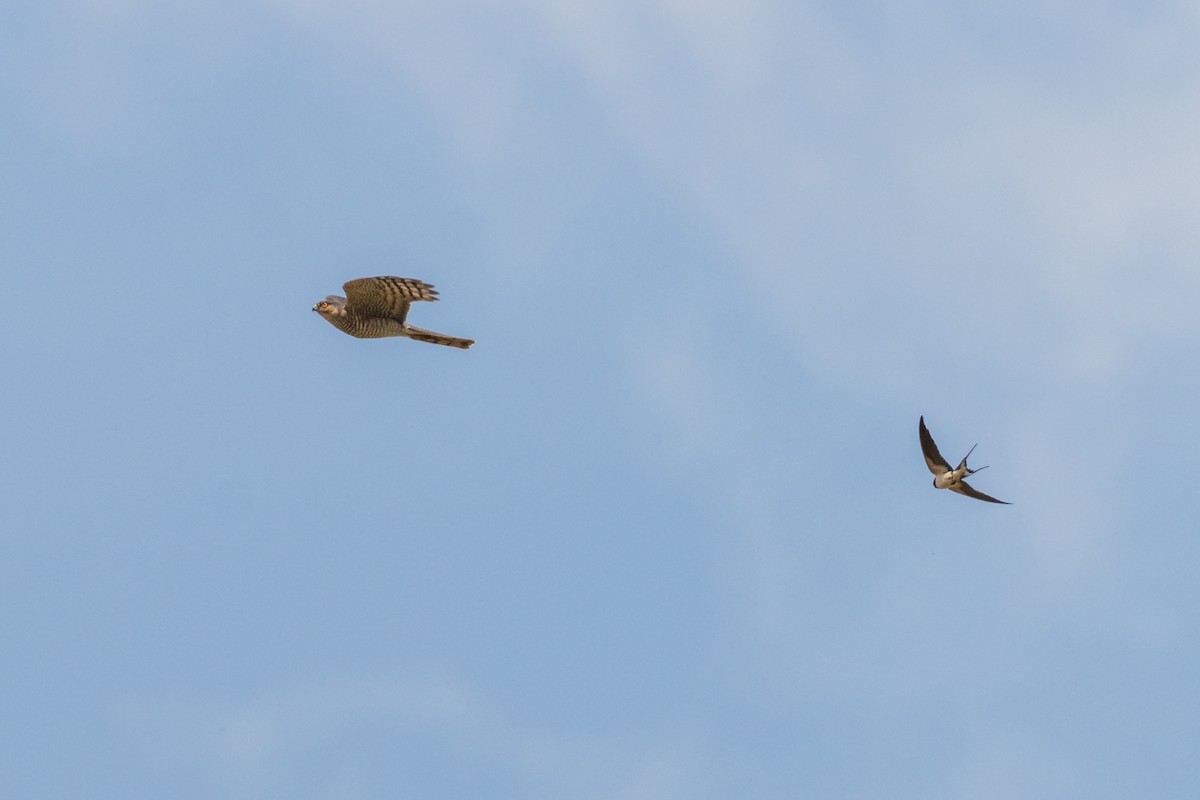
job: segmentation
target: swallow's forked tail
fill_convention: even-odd
[[[977,470],[972,470],[967,466],[967,462],[971,454],[978,445],[978,443],[976,443],[961,460],[957,468],[958,470],[967,469],[967,475]]]

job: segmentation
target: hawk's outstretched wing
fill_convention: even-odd
[[[347,312],[363,317],[383,317],[405,322],[411,303],[415,301],[436,301],[438,293],[432,285],[416,279],[386,276],[350,280],[343,285],[347,300]]]

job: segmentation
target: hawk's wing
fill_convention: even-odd
[[[347,300],[348,311],[363,317],[388,317],[404,323],[411,303],[415,301],[436,301],[438,293],[432,285],[416,279],[387,276],[360,278],[346,282],[343,286]]]
[[[965,482],[961,481],[958,483],[949,487],[951,490],[969,497],[993,503],[1006,504],[1012,504],[1005,501],[1001,501],[974,489]]]
[[[930,472],[936,476],[951,470],[950,466],[942,456],[924,423],[922,415],[919,422],[919,437],[925,461]]]

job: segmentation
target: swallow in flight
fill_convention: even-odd
[[[933,485],[937,488],[950,490],[969,497],[993,503],[1012,504],[994,498],[976,490],[965,482],[965,478],[985,468],[971,469],[967,466],[967,460],[977,445],[973,446],[957,467],[952,469],[940,453],[921,416],[919,423],[919,437],[926,465],[934,476]]]

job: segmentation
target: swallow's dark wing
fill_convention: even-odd
[[[919,422],[919,437],[925,461],[930,472],[936,476],[944,473],[952,469],[940,453],[925,424],[922,416]]]
[[[951,490],[969,497],[988,502],[1002,504],[1012,504],[1008,502],[999,500],[974,489],[965,482],[961,481],[956,484],[949,487]]]

